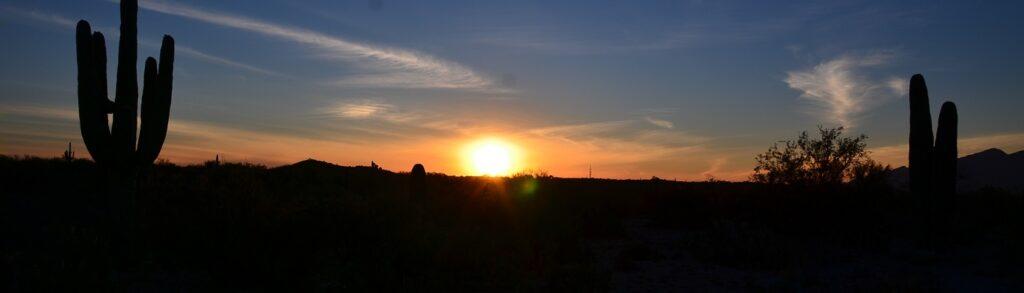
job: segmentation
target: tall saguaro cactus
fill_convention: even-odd
[[[160,63],[151,57],[147,58],[144,69],[141,114],[141,129],[136,140],[138,105],[137,62],[137,23],[138,5],[136,0],[122,0],[120,4],[121,19],[116,88],[114,101],[108,100],[106,62],[106,48],[104,36],[99,32],[93,32],[89,23],[84,20],[79,21],[76,34],[78,73],[78,97],[81,132],[88,152],[97,163],[106,168],[123,172],[131,172],[141,166],[151,164],[158,156],[166,136],[171,99],[174,55],[174,41],[172,37],[164,35],[160,51]],[[108,115],[113,113],[113,122],[108,129]]]
[[[931,118],[928,93],[924,78],[919,73],[911,77],[909,93],[910,113],[909,155],[908,159],[910,187],[911,191],[918,197],[922,197],[929,192],[931,185],[933,137],[932,133]]]
[[[937,195],[944,201],[950,200],[956,191],[957,129],[958,118],[955,103],[946,101],[942,106],[938,121],[938,128],[933,141],[928,93],[923,76],[917,73],[910,81],[910,113],[909,164],[911,192],[917,197],[922,200],[930,195]]]
[[[953,102],[945,102],[942,106],[940,111],[936,133],[936,139],[934,149],[933,192],[947,200],[955,194],[956,187],[957,167],[957,128],[958,120],[956,107]]]

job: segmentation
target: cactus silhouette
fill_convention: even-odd
[[[956,107],[953,102],[945,102],[942,106],[938,121],[938,127],[933,141],[930,112],[927,88],[922,74],[915,74],[910,81],[910,123],[909,160],[910,182],[911,192],[921,200],[931,194],[937,195],[945,200],[949,199],[956,192],[957,128],[958,119]]]
[[[411,171],[410,178],[410,192],[412,196],[420,198],[424,197],[426,193],[425,188],[425,180],[426,174],[424,166],[421,164],[415,164]]]
[[[137,24],[138,4],[136,0],[121,0],[120,5],[121,20],[116,85],[113,102],[108,99],[106,44],[101,32],[93,32],[89,23],[84,20],[78,22],[76,30],[76,50],[78,70],[78,96],[80,129],[88,153],[105,172],[108,190],[107,203],[111,222],[118,227],[111,232],[112,251],[117,254],[132,255],[136,246],[132,239],[138,229],[135,219],[138,176],[143,167],[151,165],[158,156],[166,137],[168,126],[172,86],[174,54],[174,39],[166,35],[162,39],[159,64],[152,56],[145,60],[141,108],[140,112],[137,76]],[[109,127],[107,115],[113,113],[113,120]],[[141,113],[141,128],[137,123]]]
[[[933,138],[932,134],[931,119],[928,97],[928,93],[923,75],[917,74],[911,77],[909,95],[910,113],[909,156],[908,160],[910,187],[912,193],[919,198],[925,197],[929,192],[931,186]]]
[[[71,142],[68,143],[68,147],[64,152],[62,158],[66,161],[70,162],[74,160],[74,152],[72,148]]]
[[[958,119],[956,107],[953,102],[945,102],[942,106],[939,116],[934,149],[933,190],[937,195],[943,197],[943,200],[949,200],[956,193],[957,161],[957,129]]]
[[[141,127],[136,141],[138,105],[137,65],[137,21],[138,5],[136,0],[125,0],[120,3],[121,19],[116,88],[114,101],[108,100],[105,39],[100,32],[93,32],[89,23],[83,19],[77,24],[76,43],[78,70],[78,97],[81,132],[89,154],[96,162],[105,168],[128,172],[142,166],[152,164],[159,154],[166,136],[171,99],[174,53],[174,41],[172,37],[164,35],[160,51],[160,63],[151,57],[147,58],[144,69],[141,114]],[[113,113],[113,124],[108,128],[108,113]]]

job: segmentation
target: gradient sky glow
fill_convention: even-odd
[[[867,134],[875,159],[898,166],[906,161],[907,81],[914,72],[926,75],[934,118],[943,100],[955,100],[960,112],[961,155],[996,146],[1010,152],[1024,149],[1024,21],[1018,15],[1024,8],[1023,1],[813,1],[527,1],[302,1],[276,0],[226,1],[142,0],[139,18],[140,57],[156,55],[162,34],[174,35],[178,47],[170,131],[161,157],[177,163],[195,163],[215,157],[276,165],[314,158],[345,165],[368,165],[371,159],[387,169],[406,172],[417,161],[433,172],[470,175],[463,160],[467,144],[495,138],[514,144],[522,160],[519,169],[543,170],[560,177],[584,177],[592,164],[595,177],[625,178],[746,179],[753,166],[753,156],[778,141],[821,126],[847,125],[852,132]],[[97,0],[51,1],[0,0],[0,97],[0,154],[59,156],[69,139],[84,157],[77,121],[75,85],[74,22],[84,18],[108,36],[108,56],[116,56],[117,1]]]

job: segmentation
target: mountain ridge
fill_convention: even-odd
[[[957,161],[957,191],[962,192],[969,192],[989,187],[1013,191],[1024,191],[1024,150],[1010,154],[998,148],[991,148],[983,151],[961,157]],[[890,181],[897,189],[908,189],[909,170],[905,165],[893,170],[890,176]]]

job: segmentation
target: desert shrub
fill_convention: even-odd
[[[805,130],[795,141],[782,141],[783,145],[773,144],[766,152],[755,157],[756,165],[751,180],[759,183],[793,185],[838,185],[850,181],[865,182],[869,180],[876,182],[889,172],[889,167],[878,164],[869,157],[866,148],[867,136],[861,135],[854,137],[843,136],[844,127],[832,128],[818,127],[820,138],[811,138]]]

